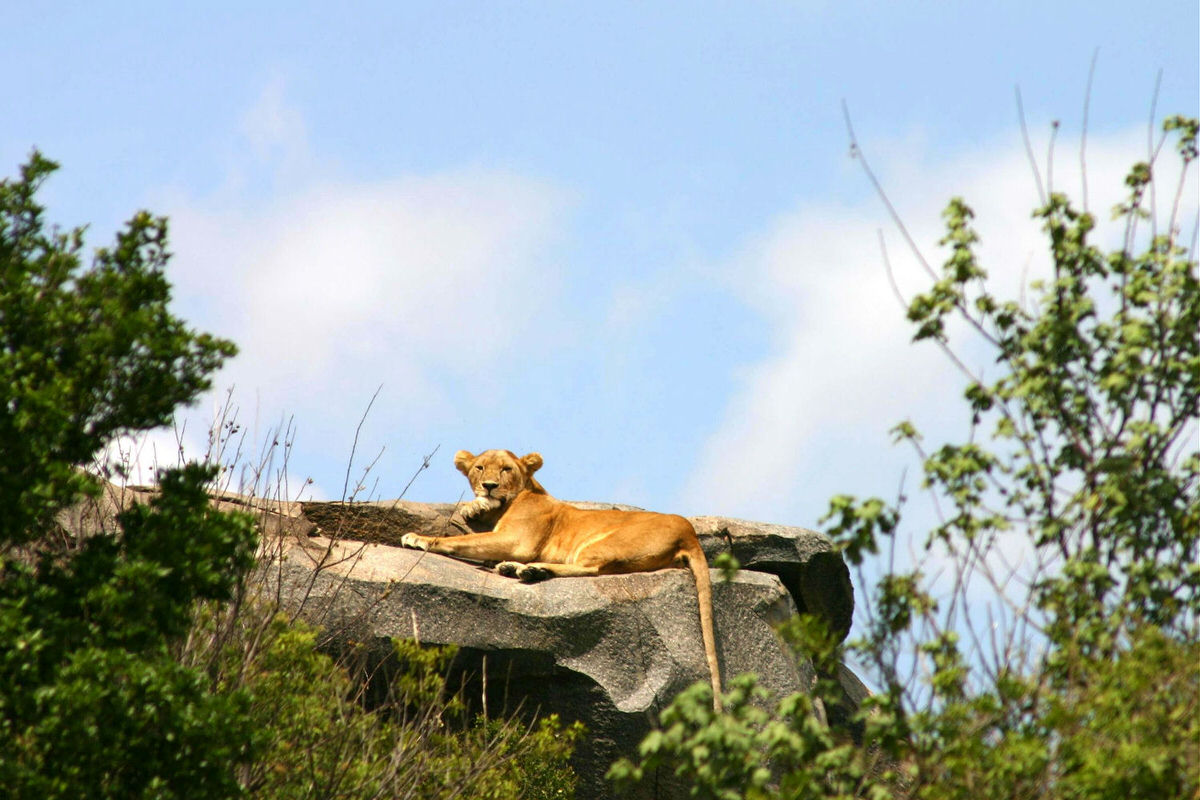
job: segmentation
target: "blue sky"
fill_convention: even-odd
[[[450,463],[455,450],[497,447],[544,454],[543,483],[559,497],[616,501],[687,514],[725,514],[814,527],[833,492],[894,496],[911,455],[890,445],[888,428],[908,417],[935,436],[958,434],[960,381],[936,352],[914,346],[885,278],[875,232],[882,228],[904,292],[920,290],[921,277],[849,152],[840,103],[848,103],[861,142],[914,235],[935,262],[940,210],[955,193],[977,206],[985,266],[1012,293],[1040,265],[1036,229],[1027,218],[1038,197],[1021,145],[1013,91],[1019,85],[1035,150],[1044,160],[1052,120],[1061,120],[1054,161],[1057,185],[1077,191],[1081,123],[1089,65],[1098,51],[1088,126],[1088,184],[1096,208],[1116,201],[1123,172],[1146,151],[1147,124],[1159,70],[1158,114],[1198,114],[1198,6],[1191,1],[1151,3],[859,3],[855,2],[627,3],[249,3],[39,3],[6,9],[0,97],[0,163],[10,176],[34,145],[64,166],[43,192],[53,218],[65,225],[91,223],[90,245],[106,244],[116,226],[141,207],[172,217],[177,308],[193,325],[237,340],[243,353],[218,376],[218,390],[191,412],[184,443],[202,450],[202,431],[229,386],[251,441],[289,417],[295,420],[291,491],[309,476],[318,496],[340,497],[356,428],[376,388],[383,386],[358,436],[359,464],[379,456],[368,482],[378,497],[396,497],[428,452],[441,449],[408,493],[411,500],[454,501],[466,485]]]

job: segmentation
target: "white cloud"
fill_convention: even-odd
[[[683,503],[724,509],[729,513],[814,524],[830,495],[841,491],[892,496],[905,454],[888,452],[887,429],[910,417],[936,441],[947,435],[960,436],[962,380],[933,344],[911,345],[912,329],[888,284],[876,232],[882,228],[901,293],[907,298],[929,286],[929,280],[875,200],[865,207],[831,209],[807,206],[779,216],[729,263],[730,285],[773,324],[775,347],[772,357],[747,367],[720,426],[710,437],[684,491]],[[1000,296],[1017,297],[1023,284],[1048,270],[1045,241],[1030,213],[1039,199],[1018,137],[1010,145],[985,147],[948,161],[918,153],[910,146],[883,146],[873,159],[893,202],[922,251],[937,271],[944,255],[935,244],[944,231],[939,214],[951,196],[960,194],[975,211],[981,263],[989,272],[992,290]],[[1122,178],[1133,161],[1145,157],[1144,131],[1092,139],[1088,146],[1090,207],[1102,223],[1123,192]],[[1060,144],[1054,185],[1078,197],[1078,157]],[[960,349],[972,368],[991,370],[991,356],[969,346]],[[908,480],[910,496],[917,481]]]
[[[203,298],[243,349],[242,369],[259,378],[302,385],[367,364],[392,373],[433,363],[463,374],[488,371],[488,361],[512,342],[520,327],[559,278],[556,270],[539,259],[551,233],[557,201],[553,190],[516,176],[484,172],[464,172],[424,178],[408,178],[368,185],[321,186],[250,215],[195,207],[173,209],[174,238],[180,254],[175,265],[177,283],[189,298]]]
[[[377,387],[386,387],[372,418],[386,426],[435,425],[459,414],[450,386],[463,383],[481,391],[502,378],[504,361],[559,289],[561,268],[549,259],[568,199],[557,187],[509,171],[472,168],[359,182],[314,177],[327,173],[306,150],[302,116],[284,102],[279,86],[272,83],[246,117],[243,134],[262,162],[231,167],[221,190],[206,198],[168,192],[158,204],[171,216],[173,258],[170,275],[182,315],[198,328],[235,340],[241,351],[214,380],[218,403],[231,386],[244,421],[260,436],[286,415],[296,416],[304,445],[321,449],[321,437],[337,436],[336,458],[348,452],[353,431]],[[291,171],[286,180],[271,182],[264,200],[255,196],[243,175],[263,170]]]
[[[196,449],[179,438],[176,431],[165,429],[155,429],[135,435],[124,434],[116,437],[96,456],[93,470],[119,485],[146,486],[155,484],[158,470],[178,466],[184,454]]]

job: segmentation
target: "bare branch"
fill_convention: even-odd
[[[425,470],[429,469],[433,456],[437,453],[440,448],[440,443],[431,452],[423,457],[422,463],[414,473],[408,482],[404,487],[400,494],[400,498],[404,497],[408,490],[419,475]]]

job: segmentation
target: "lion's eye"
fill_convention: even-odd
[[[512,468],[507,466],[504,467],[503,466],[501,472],[506,473],[511,472]]]
[[[481,465],[476,465],[474,468],[477,470],[481,471],[483,470],[483,466]]]

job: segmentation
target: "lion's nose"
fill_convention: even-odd
[[[482,486],[489,491],[498,487],[498,482],[494,481],[482,481]]]

